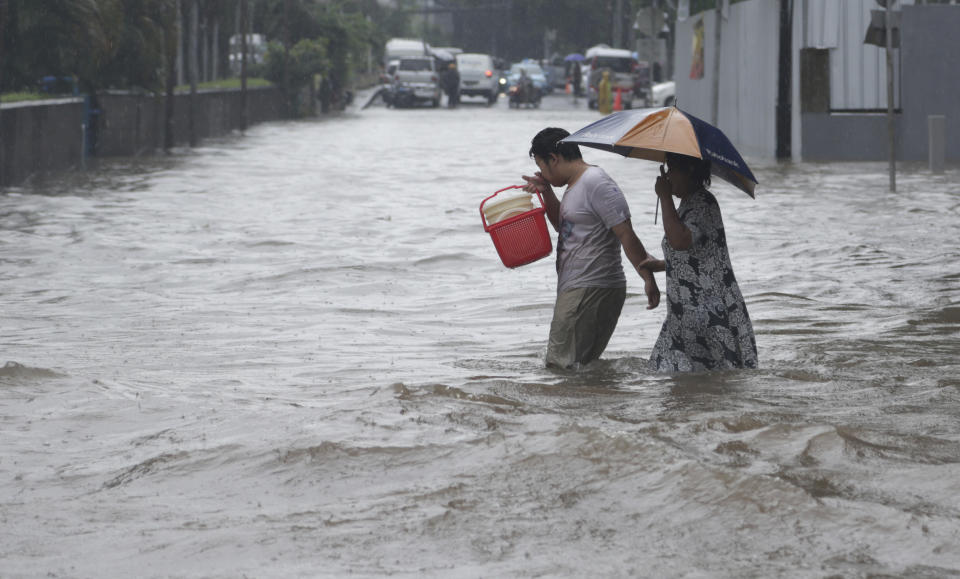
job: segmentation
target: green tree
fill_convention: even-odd
[[[120,88],[140,88],[156,92],[161,91],[163,86],[164,56],[164,27],[171,11],[175,11],[175,0],[121,0],[119,14],[115,14],[109,28],[112,50],[108,58],[100,68],[96,83],[99,88],[113,87]]]
[[[113,48],[110,28],[112,19],[116,18],[119,8],[117,0],[7,0],[4,38],[3,85],[0,90],[9,91],[35,88],[40,77],[50,75],[61,77],[75,75],[83,84],[95,86],[99,69],[111,56]]]
[[[288,84],[284,89],[290,116],[300,116],[305,111],[301,110],[299,97],[305,88],[311,88],[315,75],[324,75],[329,73],[330,64],[327,54],[327,40],[322,38],[300,40],[288,51],[280,42],[270,42],[266,56],[264,70],[266,78],[282,86],[285,78]],[[312,110],[312,97],[307,107]]]

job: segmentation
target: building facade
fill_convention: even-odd
[[[769,158],[776,156],[778,139],[788,139],[790,155],[794,160],[885,160],[887,156],[887,82],[885,49],[864,42],[873,10],[882,9],[875,0],[795,0],[789,4],[789,60],[779,58],[781,27],[780,1],[752,0],[731,5],[721,23],[718,118],[717,123],[745,155]],[[897,160],[920,161],[928,159],[928,116],[946,116],[946,160],[960,161],[960,44],[953,32],[960,29],[960,5],[916,4],[911,0],[902,0],[895,5],[900,12],[900,48],[894,50],[895,149]],[[714,97],[716,12],[696,14],[677,24],[675,55],[678,106],[710,122]],[[776,129],[778,101],[789,108],[789,128]],[[786,99],[776,90],[782,74],[790,84]]]

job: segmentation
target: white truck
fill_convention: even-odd
[[[387,66],[393,61],[399,61],[402,57],[413,56],[431,56],[431,48],[429,44],[422,39],[402,38],[392,38],[385,44],[384,57],[384,65]]]
[[[585,54],[584,78],[587,84],[588,106],[592,109],[597,107],[597,87],[603,71],[609,71],[612,93],[616,93],[617,89],[621,90],[624,108],[631,108],[634,92],[638,62],[629,50],[612,48],[605,44],[601,44],[589,48]]]
[[[413,38],[392,38],[386,43],[384,51],[385,67],[392,72],[389,79],[391,83],[388,101],[397,107],[410,107],[422,102],[428,102],[435,107],[439,106],[442,92],[440,88],[436,62],[431,46],[425,40]]]

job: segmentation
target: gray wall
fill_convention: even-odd
[[[719,120],[717,124],[745,157],[773,157],[776,152],[776,97],[778,73],[779,28],[779,2],[768,0],[751,0],[730,5],[728,18],[723,22],[721,45]],[[678,107],[710,123],[713,92],[716,11],[710,10],[690,17],[677,25],[675,52],[675,76]],[[693,26],[701,17],[704,22],[704,76],[700,79],[690,79]]]
[[[923,6],[904,6],[903,11],[903,26],[902,47],[903,69],[901,79],[903,87],[903,107],[902,122],[898,128],[902,145],[900,158],[906,160],[926,160],[928,156],[928,115],[943,115],[947,116],[946,135],[946,159],[960,161],[960,39],[957,35],[960,30],[960,6],[948,5],[927,5]]]
[[[831,83],[836,68],[861,46],[867,29],[859,24],[849,24],[868,12],[863,0],[824,0],[840,12],[854,14],[845,20],[825,23],[838,35],[823,52],[827,55],[822,72],[801,69],[803,41],[811,33],[803,15],[815,2],[794,2],[793,57],[792,147],[794,160],[887,160],[886,116],[875,112],[850,113],[832,111]],[[901,86],[899,97],[900,112],[896,114],[897,160],[924,161],[928,158],[928,115],[946,115],[946,160],[960,161],[960,43],[955,35],[960,28],[960,5],[912,5],[908,3],[902,7],[901,46],[898,52]],[[723,28],[721,52],[719,126],[746,157],[773,158],[776,151],[776,103],[779,3],[772,0],[752,0],[732,5]],[[679,107],[709,122],[713,92],[715,13],[711,10],[678,22],[675,49],[675,75]],[[693,23],[702,18],[705,24],[705,75],[699,80],[689,79]],[[804,95],[816,95],[817,91],[825,92],[819,100],[804,102]],[[877,47],[864,47],[865,53],[884,52]],[[885,104],[885,93],[876,97]]]
[[[0,186],[21,183],[32,175],[79,167],[82,161],[84,106],[82,98],[3,105],[0,117]],[[100,113],[98,122],[96,155],[102,157],[137,155],[159,149],[163,146],[163,97],[147,95],[105,93],[98,95]],[[239,128],[241,107],[240,90],[206,91],[198,94],[197,134],[200,139],[226,134]],[[269,87],[248,90],[248,121],[249,125],[281,118],[282,102],[277,88]],[[177,94],[174,99],[174,133],[176,146],[188,143],[188,94]]]
[[[100,119],[100,131],[96,155],[105,157],[130,155],[151,151],[163,147],[163,98],[144,95],[107,93],[98,95],[101,112]],[[197,134],[200,139],[222,135],[239,128],[240,112],[240,94],[238,90],[224,91],[202,91],[197,94],[198,113],[196,119]],[[248,89],[248,121],[251,125],[280,118],[282,104],[278,89],[273,88]],[[177,94],[174,100],[174,132],[176,145],[188,145],[188,94]]]
[[[53,100],[40,105],[23,103],[4,105],[0,118],[0,156],[0,185],[18,183],[33,174],[53,171],[80,164],[82,149],[82,127],[84,115],[83,98]]]
[[[960,160],[960,46],[955,33],[960,29],[960,6],[946,5],[907,6],[902,7],[901,34],[901,110],[896,115],[896,158],[903,161],[924,161],[928,159],[928,115],[946,115],[946,158],[950,161]],[[886,114],[840,114],[832,112],[811,112],[801,114],[802,159],[807,160],[885,160],[887,156]]]

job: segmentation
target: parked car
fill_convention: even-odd
[[[551,87],[555,88],[564,89],[567,81],[567,67],[562,57],[558,55],[554,55],[552,59],[542,61],[541,66],[545,73]]]
[[[499,75],[495,74],[496,70],[493,59],[489,54],[473,53],[461,53],[456,56],[456,63],[460,78],[460,96],[482,96],[491,104],[496,102],[499,89],[498,85]]]
[[[395,87],[393,102],[395,107],[412,106],[422,102],[428,102],[434,107],[438,107],[441,99],[441,90],[435,60],[432,56],[412,56],[400,58],[394,78]]]
[[[548,93],[552,90],[542,69],[536,61],[530,60],[525,60],[520,62],[512,64],[506,76],[506,82],[507,88],[514,86],[518,83],[521,75],[521,70],[525,71],[527,75],[532,81],[534,85],[542,95]]]
[[[650,107],[663,107],[675,105],[676,100],[675,91],[675,81],[669,81],[667,82],[657,83],[653,85],[651,90],[652,94]]]

